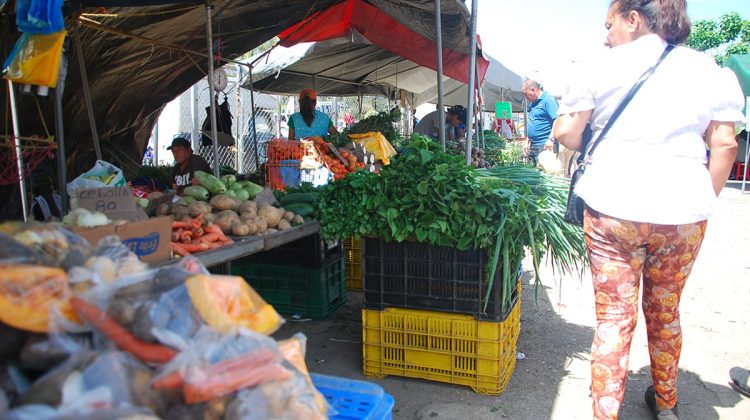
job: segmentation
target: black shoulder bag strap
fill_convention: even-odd
[[[603,128],[596,140],[590,142],[585,153],[583,155],[583,164],[586,165],[596,147],[606,135],[613,124],[622,113],[634,96],[649,77],[653,74],[656,69],[670,52],[675,48],[675,45],[669,43],[655,65],[642,74],[640,78],[630,90],[615,110],[612,115]]]
[[[637,92],[648,78],[653,74],[656,69],[670,52],[674,49],[675,45],[669,44],[664,51],[654,66],[648,69],[640,78],[630,90],[622,101],[615,110],[596,139],[590,141],[586,148],[585,152],[580,155],[578,162],[578,167],[571,175],[571,181],[564,220],[569,223],[580,226],[583,225],[585,202],[574,192],[575,185],[583,174],[593,152],[601,141],[606,135],[613,124],[621,114]]]

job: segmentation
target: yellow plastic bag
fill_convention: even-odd
[[[63,45],[67,32],[64,30],[46,35],[23,34],[18,40],[12,61],[7,65],[5,77],[15,83],[45,86],[53,88],[57,85],[62,54]]]
[[[226,333],[238,327],[245,327],[261,334],[268,335],[272,334],[281,326],[284,321],[271,305],[264,301],[262,297],[245,282],[242,277],[217,275],[210,276],[204,275],[193,275],[186,282],[186,286],[193,305],[208,325],[222,333]]]
[[[370,132],[362,134],[349,134],[348,136],[356,143],[364,143],[366,150],[374,155],[376,159],[381,160],[385,166],[390,163],[390,157],[398,153],[384,136],[379,132]]]

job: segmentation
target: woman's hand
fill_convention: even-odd
[[[708,167],[715,193],[718,197],[727,180],[736,156],[738,147],[735,137],[734,123],[730,122],[726,122],[712,121],[705,133],[705,138],[710,150],[710,157]]]

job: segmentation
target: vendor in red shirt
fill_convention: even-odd
[[[191,185],[198,185],[198,181],[194,176],[194,171],[203,171],[211,174],[212,169],[203,157],[194,154],[191,145],[190,141],[182,137],[177,137],[173,139],[171,146],[166,149],[172,151],[176,163],[172,171],[173,179],[173,183],[172,188],[176,191],[178,195],[182,195],[185,188]]]

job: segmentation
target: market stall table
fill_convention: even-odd
[[[312,221],[286,230],[262,236],[254,236],[248,237],[231,245],[225,246],[212,250],[194,254],[194,256],[213,272],[217,274],[229,274],[229,269],[228,264],[232,261],[265,250],[269,250],[319,232],[321,224],[317,221]]]

